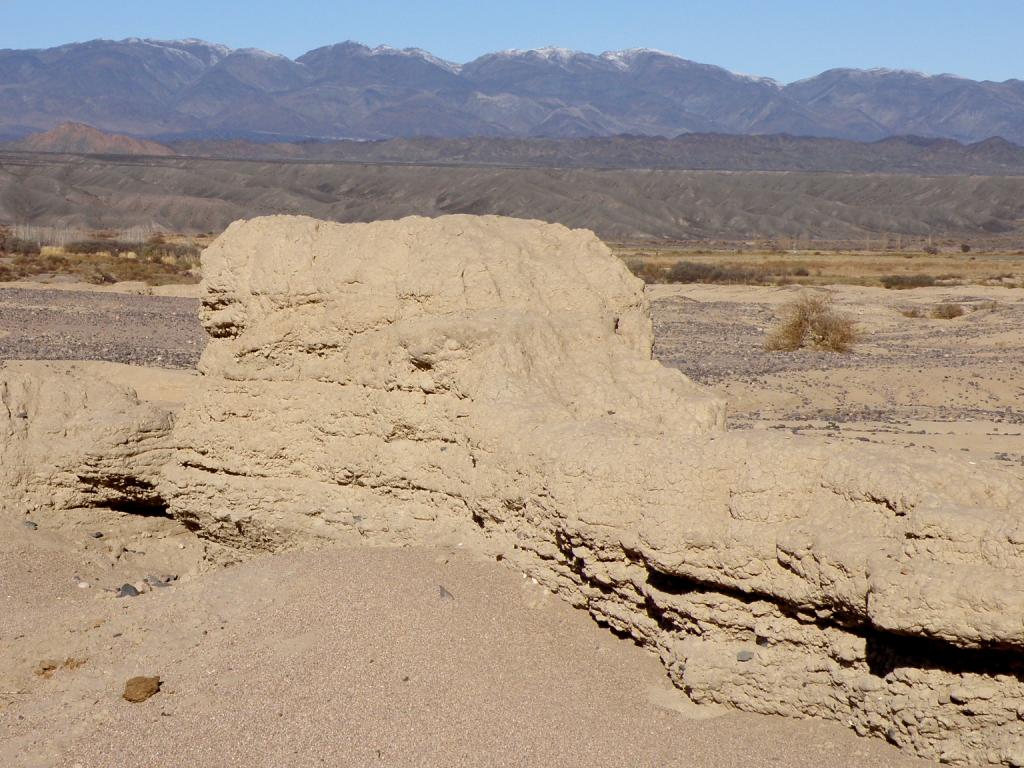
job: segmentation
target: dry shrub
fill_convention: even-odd
[[[137,252],[141,247],[139,243],[97,239],[76,241],[69,243],[64,247],[65,253],[77,255],[89,255],[108,254],[112,256],[117,256],[124,253]]]
[[[835,311],[828,297],[808,294],[784,306],[784,320],[769,336],[765,345],[767,349],[775,351],[793,351],[806,347],[835,352],[849,352],[860,337],[855,322],[851,319]]]
[[[920,287],[929,287],[935,285],[936,279],[934,276],[925,274],[915,274],[913,275],[886,275],[879,278],[880,281],[885,288],[892,289],[908,289]]]
[[[0,253],[17,254],[28,254],[32,255],[40,253],[40,246],[38,243],[11,235],[5,232],[0,232]]]
[[[90,283],[100,284],[124,281],[141,281],[153,285],[172,283],[194,283],[198,281],[198,276],[193,268],[181,261],[171,264],[155,261],[147,261],[123,258],[104,253],[94,254],[64,254],[17,255],[0,264],[0,282],[32,279],[53,275],[68,275]]]
[[[921,318],[925,316],[921,309],[916,307],[906,308],[908,309],[901,310],[901,314],[905,317],[910,318]]]
[[[964,315],[964,310],[962,306],[958,304],[946,303],[935,305],[931,311],[930,316],[936,319],[952,319]]]
[[[671,283],[708,283],[731,284],[760,284],[765,282],[765,275],[749,270],[725,265],[714,265],[696,262],[684,261],[678,261],[667,271],[666,280]]]
[[[643,280],[646,284],[659,283],[665,282],[666,268],[643,259],[629,259],[625,262],[628,269],[637,277]]]

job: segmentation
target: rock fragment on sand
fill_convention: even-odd
[[[169,588],[173,582],[177,580],[177,576],[172,575],[161,577],[150,575],[145,578],[145,583],[149,586],[155,588]]]
[[[116,596],[119,598],[132,597],[136,597],[140,595],[140,592],[134,585],[126,583],[119,588]]]
[[[161,685],[161,680],[159,676],[138,676],[127,679],[122,697],[127,701],[134,703],[139,703],[144,702],[159,692]]]

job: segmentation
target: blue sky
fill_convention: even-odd
[[[314,47],[349,39],[371,44],[420,47],[460,63],[492,50],[553,45],[596,52],[631,47],[653,47],[746,73],[769,76],[787,82],[837,66],[908,68],[932,73],[949,72],[977,79],[1024,78],[1024,0],[977,0],[968,3],[945,0],[789,0],[647,1],[621,2],[562,0],[403,2],[396,0],[317,2],[310,0],[250,0],[246,2],[202,0],[107,2],[100,0],[0,0],[0,48],[44,47],[100,37],[200,38],[237,47],[258,47],[295,57]]]

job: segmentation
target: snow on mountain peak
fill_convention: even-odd
[[[414,58],[418,58],[453,73],[458,73],[461,69],[461,65],[453,62],[442,59],[420,48],[398,48],[386,45],[380,45],[373,48],[368,48],[368,55],[372,56],[387,55],[391,55],[404,56]]]

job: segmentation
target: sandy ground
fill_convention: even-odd
[[[657,658],[606,630],[509,568],[479,553],[472,541],[450,549],[336,549],[253,558],[224,569],[228,555],[204,544],[171,520],[94,509],[72,517],[37,511],[7,508],[0,520],[0,766],[163,766],[398,765],[847,766],[919,765],[883,742],[859,739],[839,725],[697,709],[669,685]],[[763,335],[798,289],[703,286],[651,287],[659,357],[728,396],[734,428],[779,429],[974,453],[979,461],[1024,462],[1024,290],[955,288],[901,292],[845,287],[834,290],[836,306],[858,318],[866,338],[851,355],[764,352]],[[116,363],[58,363],[128,383],[145,399],[180,404],[189,394],[202,338],[194,318],[196,299],[119,292],[0,287],[0,359],[78,357],[163,365],[156,369]],[[120,697],[127,677],[159,674],[164,686],[147,702],[132,705]],[[955,321],[905,317],[900,313],[914,304],[925,310],[942,301],[960,301],[969,311]],[[142,594],[125,599],[114,596],[122,584],[134,584]]]
[[[709,766],[856,766],[915,765],[882,742],[860,739],[835,724],[696,711],[669,685],[656,658],[605,630],[512,570],[463,550],[363,548],[287,554],[259,559],[129,600],[78,594],[61,577],[72,563],[57,561],[28,573],[6,560],[0,571],[9,592],[4,609],[24,616],[15,629],[4,628],[6,706],[0,706],[0,763],[12,766],[280,766],[284,765],[503,766]],[[143,704],[129,704],[120,697],[126,677],[159,674],[162,690]],[[45,553],[26,543],[20,565],[38,564]],[[64,664],[46,677],[33,672],[45,658]]]

